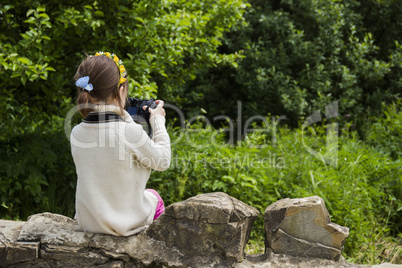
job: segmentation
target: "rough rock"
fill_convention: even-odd
[[[164,241],[168,247],[176,247],[184,250],[187,256],[208,256],[215,255],[220,258],[222,255],[229,262],[233,263],[242,261],[244,256],[244,249],[248,241],[253,223],[259,214],[258,210],[224,193],[213,193],[211,194],[201,194],[170,206],[166,208],[165,213],[146,230],[146,234],[157,240]]]
[[[147,231],[128,237],[122,237],[92,233],[81,231],[75,220],[61,215],[46,213],[30,216],[19,230],[13,232],[9,231],[15,238],[8,241],[20,244],[30,242],[36,245],[37,254],[29,259],[14,260],[6,264],[16,264],[19,268],[24,266],[51,267],[99,267],[155,267],[228,267],[243,259],[244,248],[248,240],[253,222],[258,214],[257,210],[223,193],[211,193],[197,196],[167,207],[164,215],[152,223]],[[12,255],[4,253],[8,258]]]
[[[28,242],[16,242],[15,238],[19,233],[25,223],[26,222],[19,222],[3,220],[0,223],[0,267],[5,266],[11,265],[23,261],[27,261],[34,260],[38,258],[39,246],[39,242],[26,243]]]
[[[23,221],[16,221],[2,220],[0,223],[0,242],[5,243],[9,243],[14,241],[16,236],[19,234],[22,228],[25,224],[27,222]]]
[[[106,267],[114,267],[120,263],[125,267],[145,267],[154,264],[177,267],[183,266],[186,260],[185,255],[175,248],[168,248],[163,242],[152,239],[142,233],[127,237],[115,236],[85,232],[81,231],[77,223],[73,220],[67,217],[60,215],[48,213],[44,213],[31,216],[23,227],[17,239],[19,241],[36,241],[40,242],[40,246],[41,258],[29,265],[42,267],[43,263],[52,264],[48,267],[90,267],[102,265]],[[117,259],[121,262],[114,263]],[[113,262],[113,266],[108,266]]]
[[[330,221],[330,216],[325,206],[324,200],[316,195],[311,197],[294,199],[282,199],[267,207],[265,211],[264,224],[266,235],[266,247],[267,251],[271,250],[275,253],[281,253],[294,256],[323,258],[333,260],[339,260],[343,248],[343,244],[349,233],[349,229],[338,225]]]

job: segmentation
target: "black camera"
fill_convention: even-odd
[[[148,111],[148,107],[145,111],[142,107],[147,106],[152,109],[156,108],[157,106],[154,99],[152,97],[148,100],[143,100],[130,97],[127,100],[125,109],[127,110],[127,111],[132,117],[135,122],[142,125],[144,129],[148,134],[150,137],[152,134],[152,130],[149,119],[150,119],[150,112]]]

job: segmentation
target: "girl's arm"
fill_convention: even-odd
[[[165,117],[159,114],[154,114],[150,119],[151,126],[153,130],[153,137],[151,140],[141,126],[137,124],[128,124],[124,133],[120,133],[125,137],[125,144],[126,148],[133,157],[134,155],[134,161],[138,161],[143,166],[151,168],[160,171],[164,171],[169,167],[171,159],[171,154],[170,139],[165,126]]]

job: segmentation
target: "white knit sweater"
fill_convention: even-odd
[[[74,127],[70,138],[72,154],[75,164],[78,178],[76,194],[76,218],[81,228],[86,231],[110,234],[120,236],[128,236],[139,232],[146,228],[153,220],[158,199],[153,194],[145,190],[152,169],[160,171],[166,170],[169,166],[171,157],[170,140],[165,127],[165,118],[159,114],[149,118],[154,133],[152,141],[140,125],[135,123],[128,113],[115,106],[96,106],[95,111],[117,113],[124,121],[117,122],[91,123],[84,122]]]

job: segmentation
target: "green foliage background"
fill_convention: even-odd
[[[401,185],[402,117],[400,95],[402,91],[402,3],[398,0],[300,0],[238,1],[234,0],[94,1],[4,1],[0,2],[0,218],[25,220],[31,214],[47,211],[73,216],[76,174],[64,128],[64,118],[74,106],[76,91],[72,78],[78,65],[85,56],[100,50],[114,52],[123,60],[129,75],[130,95],[143,98],[157,97],[182,109],[188,118],[196,118],[201,112],[210,119],[221,114],[242,122],[253,116],[267,117],[268,125],[258,124],[254,128],[264,128],[265,132],[233,137],[219,127],[229,127],[225,120],[211,120],[215,128],[205,125],[205,119],[181,129],[174,115],[170,117],[169,132],[174,142],[172,167],[167,172],[151,174],[150,186],[160,191],[168,205],[199,193],[223,191],[263,211],[267,206],[279,199],[318,195],[324,199],[334,222],[347,226],[352,230],[345,246],[345,257],[350,261],[361,263],[401,262]],[[339,115],[334,119],[339,125],[338,167],[334,168],[308,153],[301,139],[318,151],[325,150],[325,121],[302,134],[300,125],[313,111],[321,110],[334,101],[339,101]],[[252,245],[263,248],[263,229],[261,216],[252,235]],[[271,115],[286,115],[286,120],[273,129]],[[242,117],[238,119],[237,102],[242,102]],[[229,137],[239,141],[236,145],[228,142]]]

